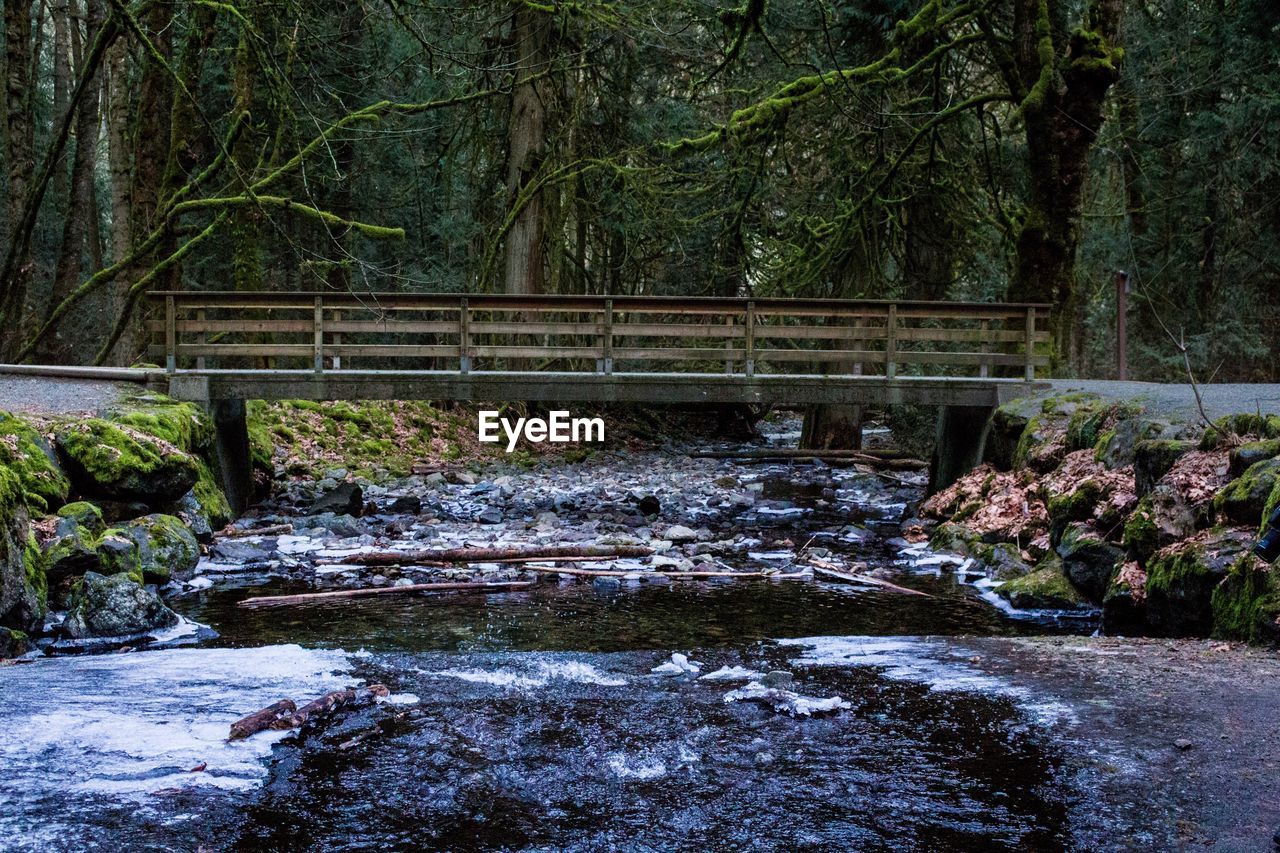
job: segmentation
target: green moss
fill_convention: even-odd
[[[1152,517],[1153,507],[1149,497],[1144,497],[1126,521],[1122,537],[1122,543],[1130,554],[1142,562],[1158,548],[1158,531]]]
[[[42,618],[47,609],[48,595],[47,560],[35,537],[34,533],[28,532],[23,551],[24,567],[27,585],[35,592],[39,608],[39,618]]]
[[[1258,439],[1273,439],[1280,438],[1280,415],[1240,414],[1232,414],[1220,418],[1214,421],[1212,426],[1206,430],[1201,439],[1200,448],[1204,450],[1216,449],[1230,436],[1240,437],[1252,436]]]
[[[130,530],[123,528],[110,528],[99,538],[96,548],[101,560],[100,573],[105,575],[126,574],[138,583],[143,583],[142,562],[138,546]]]
[[[12,471],[19,480],[27,505],[35,512],[42,513],[55,510],[65,502],[69,494],[70,482],[62,470],[43,436],[24,420],[9,413],[0,411],[0,464]]]
[[[218,528],[232,521],[232,512],[227,499],[211,469],[202,459],[197,457],[198,477],[192,491],[211,527]]]
[[[100,419],[93,418],[81,421],[58,432],[57,441],[83,491],[109,497],[156,502],[176,500],[193,486],[199,474],[195,458],[166,440]]]
[[[199,453],[212,447],[214,436],[213,425],[200,407],[193,403],[176,401],[157,395],[147,395],[133,398],[124,408],[112,410],[108,416],[111,421],[160,439],[188,453]]]
[[[1050,498],[1047,507],[1051,522],[1064,524],[1071,521],[1081,521],[1092,517],[1095,507],[1100,499],[1102,492],[1100,484],[1095,479],[1086,479],[1078,484],[1074,490],[1068,493]]]
[[[1005,583],[997,588],[997,593],[1016,607],[1022,609],[1072,609],[1085,606],[1085,600],[1062,572],[1060,563],[1055,562],[1036,569],[1028,574]]]
[[[1250,555],[1245,555],[1233,565],[1227,576],[1214,590],[1212,596],[1213,636],[1222,639],[1256,642],[1275,642],[1280,635],[1277,620],[1280,616],[1280,589],[1275,570],[1264,567]]]
[[[56,514],[60,518],[72,520],[95,535],[101,532],[105,526],[101,509],[95,504],[85,501],[78,501],[64,505]]]
[[[1253,464],[1238,478],[1232,481],[1214,497],[1214,508],[1233,521],[1244,524],[1261,523],[1266,519],[1263,511],[1280,480],[1280,460],[1268,459]]]

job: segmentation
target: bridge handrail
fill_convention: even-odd
[[[1021,367],[1029,380],[1049,360],[1035,349],[1049,339],[1044,327],[1051,307],[1044,304],[782,298],[405,293],[161,291],[148,296],[164,305],[164,319],[149,326],[165,341],[151,351],[164,357],[168,371],[193,358],[196,370],[207,369],[207,358],[308,360],[315,371],[350,369],[350,358],[414,359],[421,363],[451,361],[462,374],[475,369],[477,363],[535,359],[576,364],[595,361],[595,373],[613,374],[616,362],[723,363],[725,372],[755,375],[758,362],[777,366],[808,362],[822,365],[821,373],[862,374],[868,366],[883,365],[885,378],[893,378],[904,363],[977,368],[984,378],[996,367]],[[977,351],[921,350],[917,346],[975,343]],[[409,336],[413,343],[388,342],[387,336]],[[352,340],[364,334],[380,337],[373,342]],[[247,336],[243,342],[226,343],[226,336]],[[533,345],[518,339],[540,337]]]

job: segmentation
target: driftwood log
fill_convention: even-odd
[[[342,599],[426,592],[478,592],[491,591],[496,592],[523,589],[534,585],[532,581],[513,581],[509,582],[445,582],[323,591],[322,592],[248,598],[239,602],[237,606],[249,609],[307,603],[332,599]]]
[[[599,558],[649,557],[655,551],[647,546],[627,546],[593,545],[588,546],[565,546],[492,548],[468,547],[449,549],[402,551],[381,551],[356,554],[319,564],[338,565],[423,565],[453,563],[497,562],[524,559]]]
[[[808,572],[790,573],[776,573],[736,571],[650,571],[636,572],[632,570],[595,570],[561,567],[527,566],[528,571],[551,574],[560,574],[591,577],[620,577],[635,573],[643,577],[650,576],[673,578],[715,578],[720,577],[743,578],[790,579],[806,577]]]
[[[284,523],[252,528],[239,528],[232,525],[227,526],[217,533],[220,538],[241,538],[255,536],[265,536],[289,534],[295,529],[292,523]]]
[[[811,558],[807,561],[813,566],[814,572],[820,574],[851,582],[866,584],[880,587],[904,594],[927,597],[932,597],[927,593],[902,586],[865,574],[840,571],[832,564]]]
[[[277,721],[296,711],[296,704],[286,697],[242,718],[231,725],[228,737],[229,741],[245,739],[259,732],[272,728]]]
[[[865,465],[872,468],[909,471],[926,469],[930,464],[923,460],[907,457],[882,457],[869,455],[861,451],[823,450],[800,450],[780,448],[776,449],[731,451],[709,451],[690,455],[698,457],[730,459],[759,462],[818,460],[834,463]]]

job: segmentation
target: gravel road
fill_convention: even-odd
[[[146,387],[136,383],[5,374],[0,373],[0,410],[23,414],[46,415],[91,414],[99,413],[128,394],[136,393]]]

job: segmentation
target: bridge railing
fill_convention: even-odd
[[[151,295],[163,308],[150,327],[158,339],[150,350],[170,370],[304,369],[314,371],[562,371],[604,374],[621,373],[767,374],[989,376],[1021,372],[1029,379],[1049,360],[1041,351],[1048,340],[1048,305],[904,301],[620,296],[537,296],[456,294],[160,292]]]

